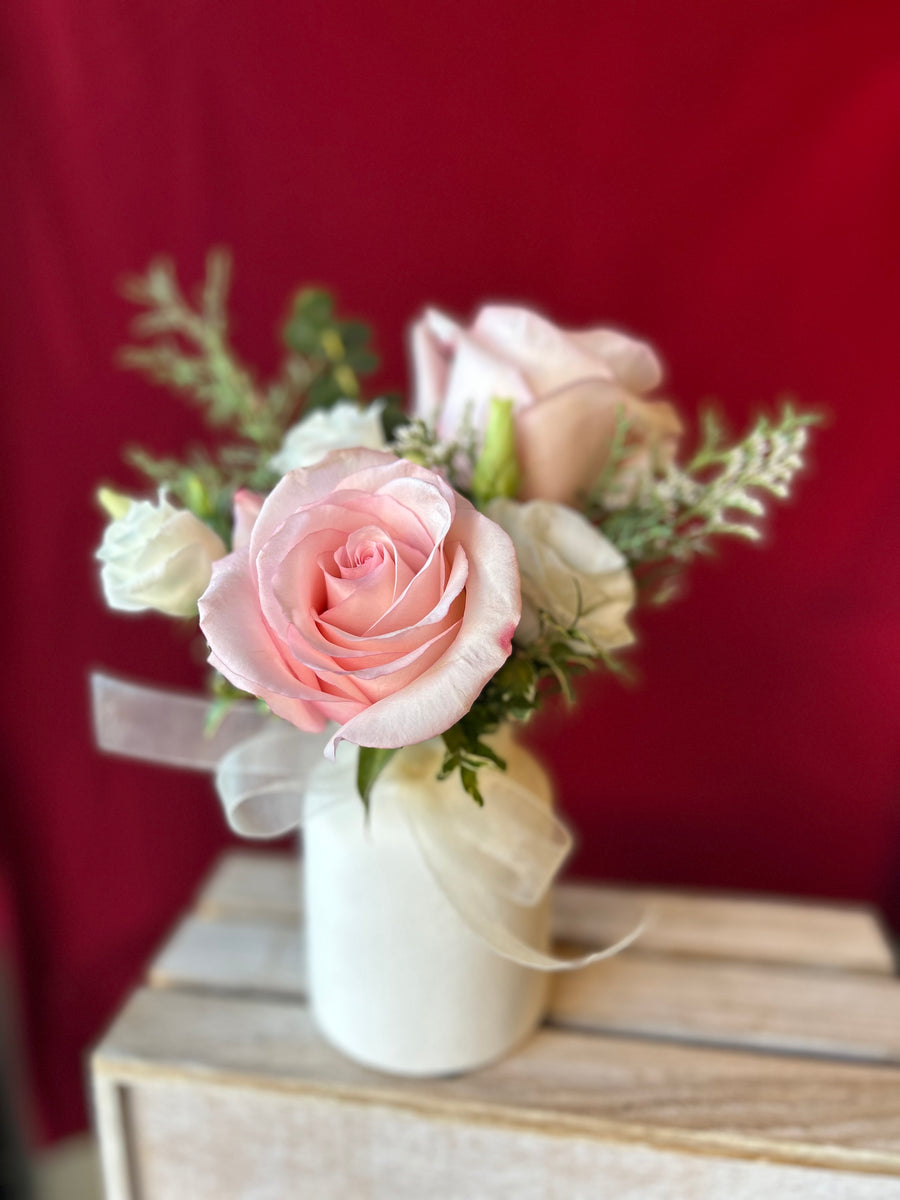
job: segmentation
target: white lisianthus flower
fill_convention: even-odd
[[[107,527],[96,556],[102,562],[101,579],[105,597],[110,607],[122,611],[155,610],[170,616],[185,617],[196,614],[198,599],[209,584],[213,562],[228,554],[224,542],[213,530],[189,511],[175,508],[167,499],[164,488],[160,490],[157,502],[135,501],[115,493],[103,492],[100,500],[115,519]]]
[[[359,448],[383,450],[388,448],[381,421],[384,401],[376,401],[362,408],[353,401],[340,401],[327,409],[317,409],[291,427],[285,434],[280,449],[269,461],[269,467],[283,475],[294,469],[314,465],[332,450]]]
[[[629,644],[635,639],[625,620],[635,600],[635,585],[622,553],[583,516],[564,504],[540,500],[520,503],[507,499],[496,499],[487,506],[485,513],[511,536],[518,559],[522,592],[522,617],[514,639],[525,646],[540,637],[542,612],[563,629],[575,629],[584,640],[572,639],[572,648],[578,652],[609,651]]]

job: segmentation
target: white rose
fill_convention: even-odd
[[[363,408],[351,401],[341,401],[327,409],[318,409],[302,419],[286,432],[280,449],[269,461],[269,466],[283,475],[294,469],[314,465],[332,450],[359,448],[381,450],[388,449],[381,421],[384,402],[379,400]]]
[[[171,616],[190,616],[196,614],[198,599],[210,582],[212,563],[226,555],[228,549],[217,534],[189,511],[177,509],[166,500],[165,490],[161,488],[157,502],[137,501],[107,493],[102,502],[116,517],[106,529],[96,557],[102,562],[101,579],[106,601],[112,608],[125,611],[156,610]]]
[[[572,641],[575,651],[610,650],[630,644],[634,638],[625,620],[635,600],[635,585],[626,562],[619,550],[579,513],[560,503],[538,500],[522,503],[498,498],[488,505],[485,513],[509,534],[517,552],[522,590],[522,617],[514,638],[524,646],[536,640],[541,632],[541,611],[564,629],[576,628],[585,642]]]

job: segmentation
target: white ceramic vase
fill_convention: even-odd
[[[307,817],[304,830],[304,917],[306,928],[309,1002],[317,1027],[330,1042],[354,1060],[386,1072],[412,1076],[439,1076],[467,1071],[501,1057],[524,1040],[540,1022],[546,1010],[549,976],[501,957],[467,927],[430,872],[396,793],[375,784],[368,821],[355,789],[356,749],[343,743],[336,764],[324,763],[313,771],[307,790]],[[510,778],[528,787],[549,805],[552,801],[549,779],[532,755],[501,730],[499,748],[507,761]],[[544,949],[549,945],[549,900],[548,896],[533,909],[508,904],[505,920],[520,937]],[[454,775],[440,787],[460,787]]]

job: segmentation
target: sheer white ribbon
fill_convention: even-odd
[[[389,791],[399,803],[433,878],[466,925],[498,954],[521,965],[544,971],[576,969],[615,955],[636,940],[647,924],[645,915],[623,937],[604,949],[569,957],[554,956],[522,940],[509,925],[509,905],[533,907],[543,899],[572,846],[571,834],[538,796],[500,771],[485,770],[480,781],[486,802],[480,808],[459,788],[441,785],[436,778],[440,754],[428,743],[406,749],[392,759],[377,786],[383,799]],[[329,734],[309,735],[264,713],[250,702],[234,705],[212,736],[205,732],[210,704],[201,698],[125,682],[97,672],[91,678],[95,738],[101,750],[159,764],[215,772],[216,787],[230,827],[243,837],[273,838],[303,825],[304,794],[311,771],[320,764]],[[306,811],[306,820],[313,819],[324,804],[350,802],[356,797],[343,794]]]

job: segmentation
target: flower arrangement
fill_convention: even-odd
[[[98,494],[111,519],[98,552],[106,601],[117,610],[158,612],[199,622],[212,665],[213,724],[238,700],[254,697],[302,732],[332,731],[327,756],[344,740],[359,746],[358,789],[367,802],[378,775],[399,748],[442,738],[441,778],[457,774],[468,796],[482,802],[481,770],[506,766],[490,737],[506,721],[525,721],[555,691],[573,699],[575,676],[589,669],[621,670],[620,651],[635,640],[628,619],[636,604],[670,601],[686,566],[724,537],[757,538],[767,499],[786,497],[802,462],[811,418],[785,404],[777,419],[759,418],[745,437],[730,443],[713,413],[703,416],[698,448],[682,462],[683,421],[671,403],[654,397],[663,373],[650,345],[606,328],[568,333],[522,307],[486,306],[467,327],[432,309],[412,325],[413,396],[408,412],[393,397],[364,398],[363,380],[378,365],[365,324],[338,316],[329,293],[306,289],[294,295],[283,330],[284,356],[276,378],[262,385],[230,345],[227,310],[229,257],[213,252],[196,306],[184,298],[171,265],[160,260],[127,288],[141,310],[124,363],[200,405],[216,435],[216,446],[161,460],[134,448],[127,458],[158,490],[157,500],[133,499],[106,487]]]

